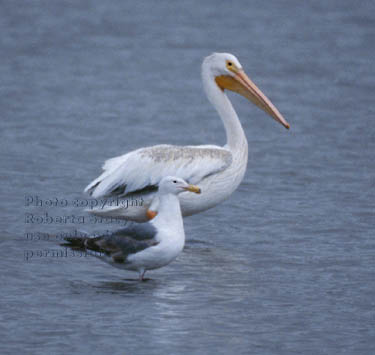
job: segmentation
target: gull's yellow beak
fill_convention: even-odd
[[[246,98],[252,102],[267,113],[286,128],[289,129],[290,127],[289,123],[285,120],[281,114],[273,104],[250,79],[242,69],[238,70],[233,70],[235,76],[228,75],[224,75],[216,77],[215,80],[217,84],[222,90],[227,89],[238,93]]]
[[[188,186],[184,188],[187,191],[193,192],[199,194],[201,193],[201,189],[197,186],[193,185],[188,185]]]

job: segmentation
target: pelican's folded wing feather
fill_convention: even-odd
[[[209,145],[195,146],[183,146],[160,145],[152,147],[141,148],[127,154],[107,160],[103,166],[104,172],[84,189],[88,193],[94,198],[106,196],[125,196],[130,193],[139,192],[143,190],[156,190],[159,183],[162,178],[169,175],[182,178],[192,184],[197,184],[206,177],[219,172],[227,168],[232,163],[232,155],[229,150],[218,146]]]

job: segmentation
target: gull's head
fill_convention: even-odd
[[[228,53],[213,53],[213,54],[205,58],[202,65],[202,75],[204,80],[214,80],[215,85],[222,91],[229,90],[240,94],[252,102],[268,114],[287,129],[290,127],[288,123],[277,109],[272,103],[250,79],[246,74],[237,58],[233,55]]]
[[[167,176],[162,179],[159,184],[159,193],[162,194],[166,194],[170,193],[176,195],[182,192],[187,191],[193,192],[199,194],[201,193],[201,189],[197,186],[188,184],[186,181],[180,178],[171,176]]]

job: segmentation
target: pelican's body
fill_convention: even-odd
[[[209,209],[229,197],[242,181],[246,170],[248,155],[248,146],[246,137],[237,115],[224,91],[226,89],[240,93],[265,111],[288,129],[289,125],[278,111],[245,74],[237,58],[230,54],[224,53],[215,53],[205,59],[202,65],[202,79],[205,91],[209,100],[214,106],[222,120],[226,133],[227,143],[223,147],[211,145],[193,146],[183,146],[161,145],[143,148],[109,160],[103,166],[104,172],[96,179],[86,187],[85,191],[95,198],[112,197],[134,200],[129,203],[95,209],[89,212],[102,216],[140,221],[148,221],[148,211],[158,211],[158,200],[155,196],[159,182],[165,175],[172,175],[180,177],[192,184],[199,184],[202,189],[202,194],[198,195],[183,193],[179,195],[182,215],[187,216]]]

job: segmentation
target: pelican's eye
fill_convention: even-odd
[[[238,68],[236,66],[232,61],[228,60],[226,62],[226,67],[228,70],[233,72],[236,73],[238,72]]]

